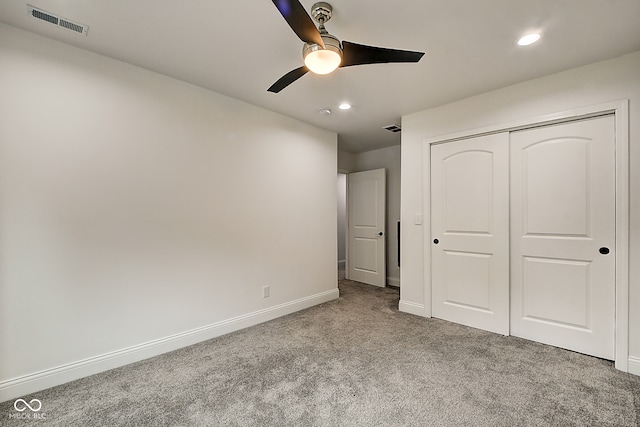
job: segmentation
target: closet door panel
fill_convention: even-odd
[[[509,290],[508,213],[509,207],[508,134],[504,133],[431,146],[431,199],[432,255],[431,259],[432,309],[433,316],[458,323],[507,335],[509,331]]]
[[[613,116],[603,117],[511,133],[511,334],[525,338],[607,359],[614,359],[615,306],[615,147]]]

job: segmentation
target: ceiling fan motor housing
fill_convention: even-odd
[[[324,49],[329,50],[337,53],[342,59],[342,48],[340,40],[331,34],[325,33],[326,34],[321,34],[321,36],[325,45]],[[317,51],[323,50],[323,48],[317,44],[313,43],[304,43],[303,48],[302,54],[304,59],[309,53]]]
[[[319,24],[323,24],[330,20],[332,15],[332,7],[329,3],[323,2],[317,2],[312,6],[311,11],[312,16]]]

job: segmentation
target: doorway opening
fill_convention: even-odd
[[[338,244],[337,254],[338,275],[340,279],[345,277],[346,262],[347,216],[347,174],[343,173],[338,173],[337,178],[337,246]]]

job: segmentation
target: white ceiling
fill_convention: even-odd
[[[343,68],[325,77],[308,74],[278,94],[268,93],[267,88],[285,73],[302,65],[301,43],[270,0],[30,0],[28,4],[90,27],[86,37],[33,18],[27,14],[27,1],[5,0],[0,5],[0,22],[30,31],[182,80],[298,119],[339,133],[339,148],[356,153],[399,144],[401,136],[382,129],[385,125],[400,123],[401,116],[544,75],[640,50],[640,0],[405,0],[393,3],[380,0],[332,0],[334,14],[326,29],[340,39],[362,44],[427,52],[418,64],[381,64]],[[525,48],[517,47],[515,42],[518,37],[533,30],[542,31],[543,37],[539,43]],[[350,111],[340,111],[337,107],[344,100],[354,105]],[[334,113],[322,117],[317,111],[329,107]],[[301,0],[308,11],[315,0]]]

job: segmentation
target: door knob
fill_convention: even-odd
[[[378,234],[378,236],[383,236],[383,232],[381,230]]]
[[[599,250],[600,253],[604,255],[606,255],[610,253],[610,252],[609,248],[605,247],[601,247]]]
[[[438,239],[434,239],[433,242],[435,244],[439,244],[439,240]]]

